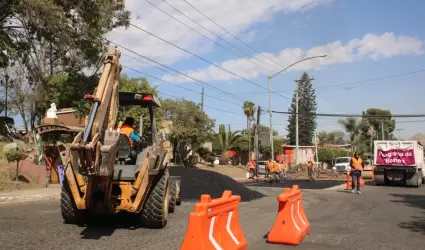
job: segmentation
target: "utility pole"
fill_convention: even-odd
[[[319,161],[318,154],[318,143],[317,138],[317,134],[315,131],[314,135],[315,149],[316,161],[317,165]]]
[[[375,133],[374,128],[373,126],[370,126],[369,131],[370,137],[371,135],[370,144],[370,164],[373,165],[372,158],[374,157],[373,154],[373,141]]]
[[[295,162],[296,166],[299,162],[299,158],[298,156],[299,148],[299,113],[298,115],[299,109],[299,82],[300,81],[296,80],[296,99],[296,120],[296,153],[295,157],[296,157]]]
[[[269,133],[271,149],[271,161],[274,161],[274,153],[273,136],[272,119],[272,102],[271,98],[270,83],[270,77],[268,77],[268,86],[269,92],[268,90],[269,96],[269,120],[270,118],[269,125]]]
[[[203,113],[204,109],[204,87],[202,87],[201,98],[201,110]]]
[[[384,129],[384,122],[382,119],[381,124],[381,133],[382,135],[381,136],[382,140],[385,140]]]
[[[258,170],[259,152],[259,133],[261,112],[261,108],[262,107],[258,106],[257,115],[257,120],[255,126],[254,142],[255,152],[256,169],[256,173],[258,174]]]

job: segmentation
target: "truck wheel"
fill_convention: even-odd
[[[143,206],[139,215],[140,223],[144,226],[151,228],[162,228],[166,226],[169,211],[170,189],[169,173],[167,167],[165,170],[160,172],[154,179],[151,187],[148,193],[147,198],[143,205]]]
[[[60,204],[61,212],[62,217],[65,223],[70,224],[75,224],[80,225],[84,224],[87,218],[87,212],[84,210],[80,210],[76,207],[68,182],[66,178],[64,178],[62,187],[61,188]]]
[[[422,176],[420,172],[418,172],[417,174],[416,172],[417,178],[417,183],[416,187],[418,188],[422,186]]]
[[[173,213],[175,212],[176,202],[176,195],[177,189],[176,185],[177,185],[175,181],[170,181],[171,185],[170,188],[170,192],[169,209],[169,213]]]

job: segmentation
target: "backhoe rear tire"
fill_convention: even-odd
[[[82,225],[86,222],[87,216],[87,212],[84,210],[80,210],[76,207],[67,179],[65,178],[62,185],[61,190],[60,206],[61,210],[61,214],[63,219],[66,224],[73,224]]]
[[[169,213],[173,213],[175,212],[176,204],[177,187],[175,186],[177,185],[175,181],[170,181],[170,192],[169,209]]]
[[[168,217],[170,196],[170,186],[169,173],[167,168],[158,174],[154,179],[151,187],[139,215],[140,223],[144,226],[150,228],[162,228],[166,226]]]

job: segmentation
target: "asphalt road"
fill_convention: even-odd
[[[424,243],[425,225],[425,187],[420,189],[400,187],[381,187],[370,186],[363,188],[363,195],[357,195],[338,190],[303,189],[304,208],[311,225],[311,231],[309,235],[296,249],[366,249],[370,250],[377,249],[420,249]],[[193,209],[193,203],[183,203],[169,219],[169,225],[162,230],[138,229],[132,228],[127,224],[120,225],[117,218],[110,218],[86,227],[81,227],[63,224],[60,215],[58,200],[49,201],[0,205],[0,243],[3,249],[130,249],[144,249],[167,250],[178,249],[184,238],[188,220],[188,215]],[[275,245],[267,244],[264,238],[274,221],[277,209],[276,195],[282,191],[281,187],[266,186],[253,188],[270,195],[260,200],[240,204],[239,217],[243,231],[248,242],[248,249],[258,250],[290,249],[290,246]],[[325,185],[318,181],[309,188],[315,188],[315,185]]]

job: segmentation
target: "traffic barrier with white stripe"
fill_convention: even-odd
[[[268,242],[273,243],[278,243],[292,245],[298,245],[303,239],[310,231],[310,225],[305,214],[302,202],[302,195],[298,185],[294,185],[292,189],[288,188],[284,188],[284,193],[278,196],[278,212],[277,217],[273,226],[271,230],[268,234]]]
[[[232,192],[227,190],[223,194],[221,198],[211,200],[210,195],[202,195],[200,202],[195,205],[194,211],[190,214],[188,227],[185,238],[180,249],[183,250],[243,250],[247,248],[247,242],[241,229],[238,217],[238,207],[241,197],[239,196],[232,195]]]

